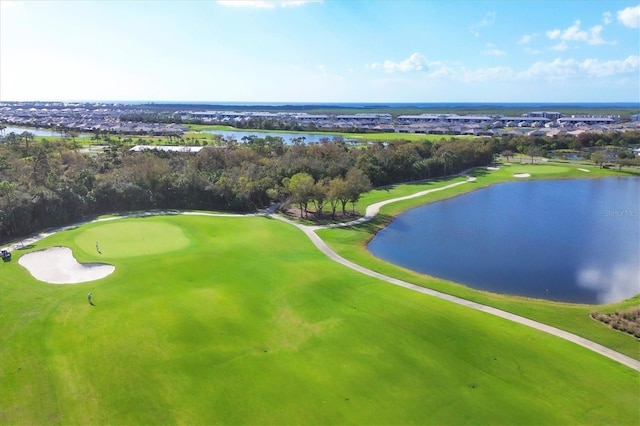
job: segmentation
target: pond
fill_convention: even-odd
[[[531,181],[500,184],[442,201],[413,209],[400,215],[368,244],[369,251],[379,258],[419,272],[464,284],[473,288],[499,293],[576,303],[602,304],[622,300],[640,293],[640,178],[603,178],[553,181]]]
[[[5,124],[5,129],[3,129],[2,134],[6,136],[13,132],[17,135],[19,135],[25,131],[30,133],[37,137],[42,136],[61,136],[61,133],[62,132],[50,129],[34,128],[25,127],[7,126]],[[82,133],[77,135],[80,137],[86,137],[91,135],[86,133]]]

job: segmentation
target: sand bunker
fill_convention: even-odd
[[[578,168],[578,170],[585,172],[590,172],[588,169]]]
[[[520,173],[512,175],[517,178],[527,178],[531,176],[529,173]]]
[[[73,284],[91,281],[103,278],[114,272],[115,266],[95,263],[87,264],[81,264],[77,262],[72,253],[71,249],[64,247],[55,247],[48,249],[34,252],[26,254],[19,259],[18,263],[27,269],[35,279],[52,284]]]
[[[490,166],[486,168],[488,170],[495,171],[500,169],[500,167],[492,166]]]

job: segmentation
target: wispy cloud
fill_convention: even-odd
[[[573,59],[562,59],[558,58],[552,61],[539,61],[532,64],[526,69],[518,71],[509,66],[486,67],[471,69],[459,64],[455,65],[437,61],[430,62],[428,69],[425,68],[424,78],[428,80],[444,80],[463,83],[500,82],[514,82],[518,83],[536,81],[560,81],[572,79],[589,79],[606,78],[637,74],[640,70],[640,55],[631,55],[624,59],[603,61],[595,58],[587,59],[581,61]],[[381,68],[381,64],[377,66],[368,68]]]
[[[475,35],[477,38],[480,34],[478,29],[486,27],[493,25],[495,22],[496,12],[488,12],[481,21],[471,26],[470,29],[471,33]]]
[[[522,76],[531,78],[546,77],[556,79],[587,77],[594,77],[599,78],[627,74],[637,73],[640,69],[640,56],[635,55],[631,55],[625,59],[619,60],[600,61],[599,59],[586,59],[583,61],[577,61],[573,59],[562,60],[558,58],[551,62],[537,62],[530,67]]]
[[[506,55],[506,52],[497,48],[496,47],[493,43],[487,43],[486,45],[487,49],[486,49],[481,52],[483,55],[490,56],[502,56]]]
[[[602,38],[600,34],[602,30],[602,25],[596,25],[587,30],[582,30],[580,21],[576,20],[573,25],[563,30],[557,29],[547,31],[546,36],[552,40],[560,40],[564,43],[554,46],[553,50],[566,50],[567,45],[566,42],[573,41],[585,42],[592,45],[605,44],[606,42]]]
[[[611,12],[607,11],[603,13],[603,21],[605,25],[611,24],[613,20],[613,18]]]
[[[534,38],[538,36],[537,32],[532,34],[527,34],[523,35],[517,43],[518,45],[526,44],[530,43]]]
[[[366,65],[366,68],[371,69],[382,69],[387,73],[405,72],[426,71],[428,68],[428,62],[425,56],[417,52],[410,55],[409,58],[399,62],[395,62],[390,60],[386,60],[382,63],[378,62]]]
[[[622,10],[617,12],[617,19],[624,25],[631,28],[640,28],[640,5],[635,7],[628,7]]]
[[[324,0],[217,0],[218,4],[225,6],[236,7],[242,7],[266,9],[273,9],[279,7],[291,7],[300,6],[311,3],[322,3]]]

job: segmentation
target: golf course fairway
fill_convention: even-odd
[[[226,217],[170,215],[96,222],[60,232],[15,252],[13,261],[0,265],[0,424],[537,424],[639,424],[638,372],[559,338],[492,316],[370,278],[329,260],[294,226],[266,217]],[[22,254],[55,246],[69,247],[79,262],[100,262],[116,266],[107,278],[81,284],[53,285],[37,281],[17,261]],[[91,291],[95,307],[86,302]]]

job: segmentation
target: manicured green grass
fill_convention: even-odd
[[[0,424],[138,424],[142,423],[363,424],[515,424],[630,424],[638,422],[637,373],[571,344],[515,324],[373,280],[328,261],[295,227],[264,218],[227,218],[168,216],[90,224],[57,234],[15,255],[13,261],[2,266],[0,329]],[[16,261],[22,253],[55,245],[71,246],[78,260],[116,264],[116,273],[102,280],[78,285],[50,285],[35,281]],[[164,249],[149,253],[141,238],[155,232],[165,235]],[[179,234],[190,243],[175,245],[169,240]],[[87,304],[86,292],[93,291],[95,308]],[[95,252],[95,238],[99,238],[102,255]]]
[[[640,176],[640,171],[631,169],[620,172],[590,166],[552,163],[538,164],[502,164],[500,170],[492,171],[483,168],[474,170],[469,174],[477,177],[477,181],[426,195],[422,197],[390,204],[382,208],[380,216],[365,226],[318,231],[319,235],[336,251],[344,257],[376,271],[426,287],[492,306],[552,325],[595,341],[636,359],[640,359],[640,342],[631,336],[612,330],[597,322],[590,319],[589,313],[593,311],[608,312],[639,305],[640,301],[640,294],[625,301],[604,306],[568,304],[501,295],[475,290],[462,285],[416,273],[380,260],[369,253],[366,249],[366,244],[380,228],[389,223],[394,216],[412,207],[444,199],[482,188],[495,183],[518,180],[512,176],[519,173],[530,173],[532,179],[593,178],[611,176]],[[465,178],[457,177],[450,180],[431,181],[420,183],[405,184],[376,190],[364,195],[356,206],[356,210],[364,212],[367,205],[384,200],[400,197],[427,189],[442,187]],[[578,169],[590,170],[585,172]]]
[[[260,217],[222,218],[183,215],[125,219],[88,224],[52,236],[14,254],[12,262],[1,264],[0,317],[0,424],[411,424],[638,424],[638,373],[575,345],[522,326],[369,278],[328,260],[299,230],[285,223]],[[70,246],[80,261],[113,263],[116,273],[99,281],[73,285],[51,285],[35,281],[17,262],[22,253],[58,245]],[[85,300],[88,291],[93,291],[94,308]],[[150,253],[148,240],[163,247]],[[102,255],[94,249],[98,237]]]

